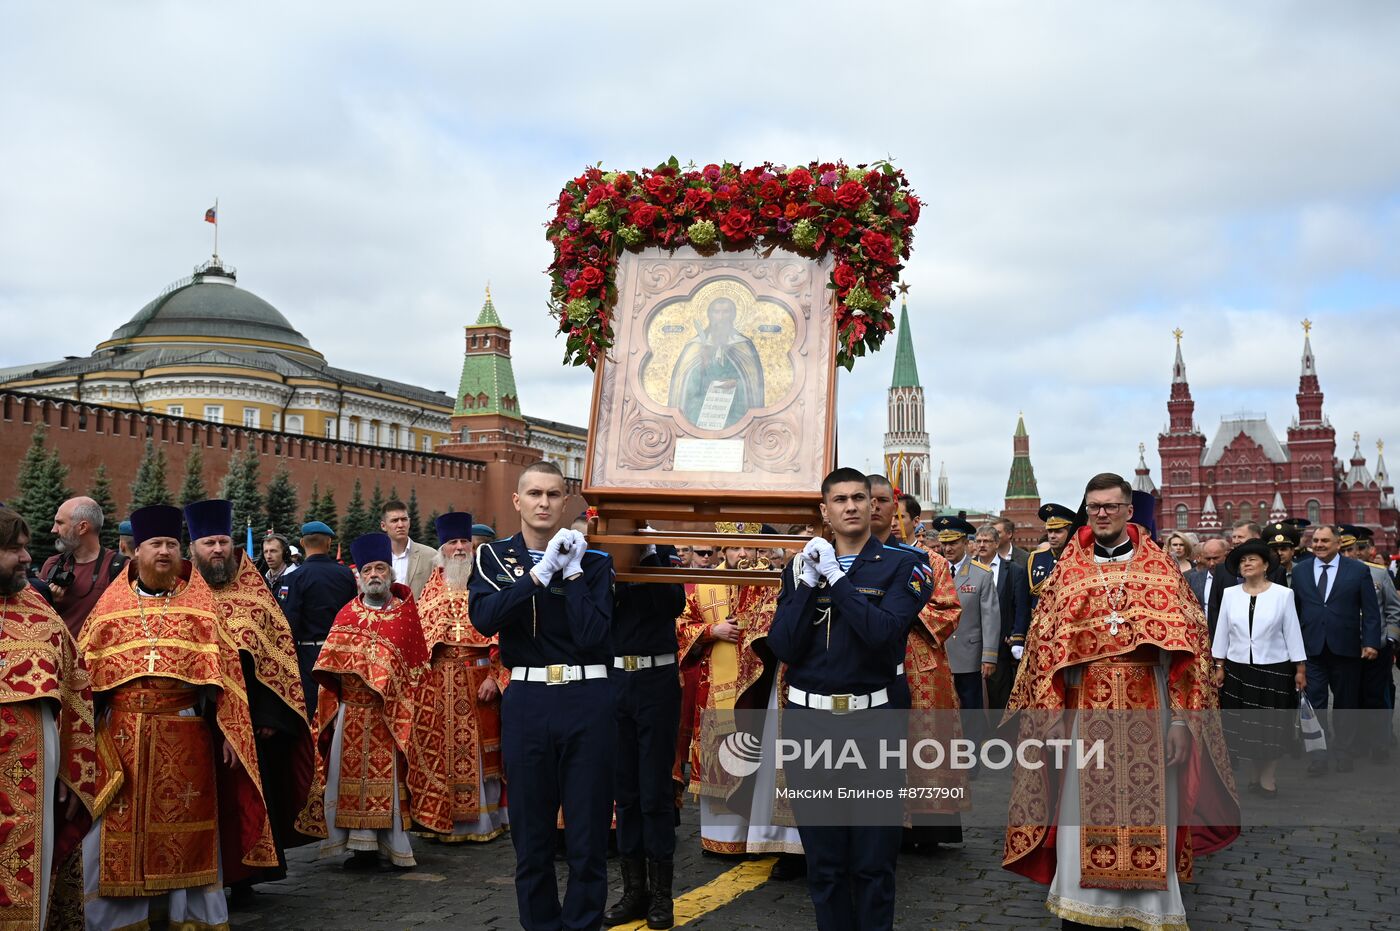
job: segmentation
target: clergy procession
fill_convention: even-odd
[[[565,480],[550,462],[526,467],[513,497],[520,530],[504,538],[459,511],[436,519],[439,548],[421,571],[388,532],[351,540],[352,570],[328,556],[331,528],[316,521],[301,527],[308,559],[291,575],[267,578],[234,542],[230,502],[144,507],[129,515],[134,555],[98,596],[74,636],[41,592],[27,583],[29,527],[16,512],[0,508],[0,700],[4,701],[5,851],[0,928],[222,929],[257,885],[287,876],[286,850],[310,844],[344,871],[412,871],[420,845],[487,844],[509,835],[522,928],[673,927],[676,897],[691,884],[675,870],[679,811],[697,805],[704,854],[729,859],[772,855],[771,880],[805,879],[813,911],[792,921],[828,931],[894,927],[898,860],[964,842],[961,823],[978,770],[945,765],[895,774],[881,812],[836,816],[811,800],[841,778],[828,766],[729,773],[704,746],[717,715],[769,711],[764,728],[793,736],[849,727],[869,746],[879,737],[981,742],[996,732],[1072,741],[1106,731],[1105,766],[1059,769],[1023,759],[1013,772],[1003,850],[979,853],[1048,888],[1046,908],[1067,927],[1188,928],[1181,886],[1241,833],[1235,770],[1247,762],[1251,794],[1277,796],[1275,763],[1291,749],[1291,727],[1231,727],[1229,714],[1253,708],[1295,715],[1301,693],[1314,708],[1373,709],[1372,718],[1336,717],[1308,776],[1388,758],[1400,600],[1361,527],[1310,527],[1312,556],[1299,557],[1305,520],[1238,528],[1223,564],[1190,569],[1175,533],[1160,547],[1126,480],[1106,472],[1088,481],[1080,508],[1044,504],[1042,541],[1034,552],[1015,552],[996,527],[945,515],[920,524],[888,478],[839,467],[821,483],[821,526],[791,526],[803,546],[648,546],[642,564],[736,572],[778,567],[782,585],[618,581],[612,557],[589,542],[590,517],[568,513]],[[726,523],[719,534],[777,534],[769,525]],[[991,682],[1000,674],[1010,689],[998,702]],[[383,516],[387,530],[403,506],[391,501]],[[554,862],[567,867],[561,896]]]

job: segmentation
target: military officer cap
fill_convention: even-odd
[[[1339,541],[1339,548],[1344,549],[1352,548],[1359,540],[1370,539],[1374,533],[1368,528],[1352,524],[1341,524],[1338,528],[1340,532]]]
[[[1047,503],[1038,508],[1038,518],[1043,521],[1046,530],[1058,530],[1072,526],[1076,516],[1075,511],[1065,506],[1055,503]]]
[[[1301,534],[1302,530],[1310,526],[1311,522],[1305,518],[1287,518],[1281,522],[1292,527]]]
[[[1271,547],[1286,547],[1296,549],[1300,545],[1301,537],[1300,530],[1286,522],[1280,521],[1268,525],[1264,528],[1263,537],[1264,542]]]
[[[950,543],[975,534],[975,528],[971,523],[960,517],[953,515],[940,515],[932,520],[931,525],[938,533],[939,542]]]

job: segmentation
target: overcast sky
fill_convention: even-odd
[[[546,310],[550,253],[542,227],[562,183],[587,164],[640,169],[674,154],[683,162],[895,158],[926,203],[907,270],[914,341],[928,401],[934,465],[946,461],[956,505],[1001,506],[1017,413],[1024,410],[1042,498],[1071,501],[1092,472],[1133,469],[1140,441],[1160,482],[1154,443],[1165,421],[1175,327],[1179,326],[1201,426],[1211,437],[1222,414],[1262,411],[1281,435],[1293,415],[1304,317],[1311,317],[1318,368],[1343,459],[1357,430],[1371,459],[1378,436],[1400,444],[1400,409],[1393,401],[1400,344],[1400,5],[1380,3],[905,3],[309,4],[7,4],[0,22],[0,286],[0,366],[85,354],[168,284],[210,254],[204,209],[221,198],[221,254],[239,268],[239,283],[278,307],[334,365],[452,391],[460,374],[461,325],[475,320],[488,279],[502,320],[515,331],[515,369],[526,413],[584,424],[591,381],[586,370],[566,368]],[[894,342],[839,381],[841,460],[878,469]]]

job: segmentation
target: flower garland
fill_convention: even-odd
[[[877,349],[895,324],[889,306],[922,208],[902,172],[885,161],[851,167],[836,161],[785,168],[766,163],[746,169],[736,164],[681,167],[674,157],[653,169],[608,172],[592,166],[564,186],[546,235],[554,247],[550,308],[567,340],[565,362],[593,367],[614,341],[609,309],[616,298],[615,276],[618,251],[623,248],[691,246],[702,252],[779,245],[816,259],[829,254],[836,259],[828,286],[836,295],[837,362],[850,370],[855,358]]]

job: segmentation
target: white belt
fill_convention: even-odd
[[[324,646],[325,640],[320,641],[297,641],[295,642],[297,646],[311,646],[320,647]]]
[[[528,667],[520,666],[511,668],[511,681],[542,682],[548,685],[561,685],[585,679],[602,679],[607,677],[606,666],[602,664],[582,665],[553,664],[545,667]]]
[[[672,653],[652,656],[646,655],[636,655],[614,656],[613,661],[613,668],[629,671],[665,666],[674,665],[677,657]]]
[[[806,692],[794,686],[788,685],[788,700],[796,704],[812,709],[828,711],[838,714],[868,709],[888,704],[889,698],[887,689],[880,689],[867,695],[844,694],[822,695]]]
[[[490,665],[491,661],[490,656],[476,657],[468,664],[474,667],[480,667]]]

